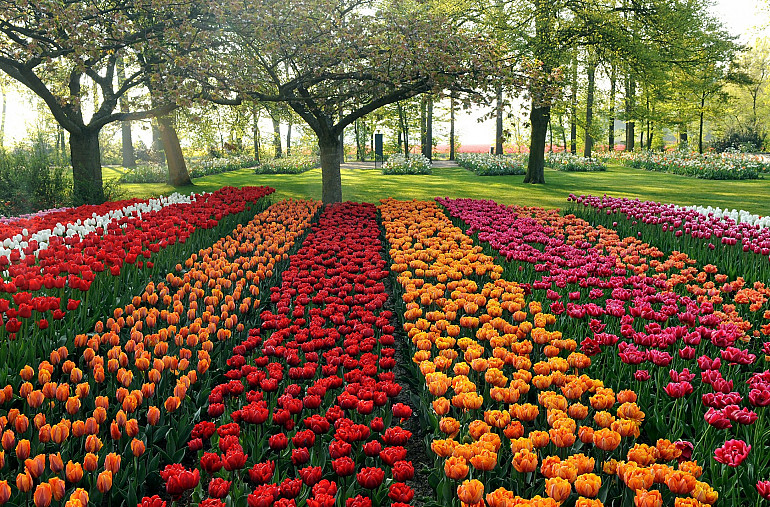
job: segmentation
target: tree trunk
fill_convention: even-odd
[[[687,148],[688,140],[688,136],[687,129],[685,125],[680,125],[680,129],[679,136],[680,144],[679,149],[685,149]]]
[[[559,124],[562,136],[563,146],[563,150],[566,154],[567,150],[567,146],[566,129],[564,128],[563,121],[563,116],[560,112],[559,119]]]
[[[273,126],[273,141],[275,158],[281,158],[282,154],[282,146],[280,134],[280,124],[279,120],[271,115]]]
[[[552,153],[553,151],[553,127],[551,119],[549,115],[548,129],[549,137],[549,146],[548,151]]]
[[[450,149],[449,154],[449,160],[454,162],[455,158],[455,99],[454,92],[450,92],[450,140],[449,145]]]
[[[62,161],[66,160],[66,147],[64,130],[61,126],[57,126],[57,134],[58,144],[60,148],[58,155]]]
[[[399,120],[401,131],[403,135],[403,140],[404,146],[403,145],[404,154],[408,159],[409,153],[408,123],[406,119],[404,111],[402,105],[398,101],[397,106],[399,116]]]
[[[426,127],[426,150],[428,159],[432,161],[433,151],[433,132],[432,128],[433,124],[433,99],[432,95],[428,97],[427,104]]]
[[[591,158],[593,144],[593,140],[591,133],[593,114],[593,107],[595,87],[595,73],[596,67],[595,63],[590,62],[587,69],[587,77],[588,81],[587,86],[586,109],[585,128],[585,137],[584,158]]]
[[[420,150],[423,156],[428,157],[427,152],[427,95],[423,94],[420,98]]]
[[[651,122],[648,119],[647,124],[647,151],[651,151],[652,147],[652,142],[654,133],[653,131]]]
[[[168,183],[175,187],[191,185],[192,184],[181,148],[178,136],[175,129],[173,116],[169,114],[158,118],[159,130],[164,149],[166,155],[169,175]]]
[[[699,116],[699,136],[698,143],[699,153],[702,154],[703,152],[703,138],[704,116],[705,100],[705,96],[701,96],[701,100]]]
[[[99,131],[87,130],[78,134],[70,134],[71,161],[73,169],[73,202],[75,206],[86,204],[99,204],[104,202],[104,198],[99,140]]]
[[[544,157],[546,137],[550,114],[550,106],[536,108],[534,103],[530,113],[531,135],[530,149],[527,172],[523,183],[545,184],[544,173]]]
[[[359,124],[359,119],[356,119],[354,123],[354,133],[356,145],[356,161],[362,161],[362,151],[361,134]]]
[[[136,167],[136,160],[132,140],[131,124],[130,120],[121,122],[122,142],[121,150],[122,158],[122,165],[125,167]],[[126,79],[124,62],[122,57],[118,57],[117,62],[117,71],[118,85],[122,86]],[[126,113],[129,111],[129,107],[127,94],[123,94],[120,99],[120,111]]]
[[[291,120],[288,124],[286,139],[286,155],[287,157],[291,156],[291,139],[292,127],[292,123]]]
[[[615,120],[615,106],[616,84],[616,70],[614,64],[611,69],[610,86],[609,122],[608,133],[608,147],[609,151],[614,152],[615,148],[615,130],[614,126]]]
[[[254,159],[257,164],[261,163],[260,162],[259,154],[260,146],[260,133],[258,124],[259,116],[258,111],[256,105],[252,107],[253,123],[252,127],[253,129],[253,139]]]
[[[163,144],[161,140],[161,137],[157,122],[157,119],[152,121],[152,142],[151,149],[156,152],[159,156],[159,161],[161,164],[165,164],[166,160],[165,154],[163,150]]]
[[[496,109],[496,125],[495,148],[495,155],[503,155],[503,92],[502,85],[498,85],[496,89],[496,100],[497,104]]]
[[[2,102],[2,108],[0,112],[0,148],[4,147],[4,137],[6,117],[7,105],[7,91],[4,85],[0,85],[0,94],[1,92],[3,97]]]
[[[322,200],[324,204],[328,204],[342,201],[342,195],[340,165],[339,140],[337,136],[332,135],[327,137],[319,137],[319,143],[320,159],[322,170]]]
[[[634,123],[632,116],[634,106],[635,84],[633,77],[628,77],[626,83],[625,111],[626,133],[626,144],[625,151],[633,151],[635,142]]]
[[[575,156],[577,149],[577,54],[573,63],[571,91],[570,105],[571,103],[570,136],[570,152]]]

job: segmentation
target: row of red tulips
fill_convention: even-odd
[[[275,505],[337,506],[406,505],[415,493],[407,483],[415,474],[405,447],[411,434],[394,423],[412,415],[409,407],[392,401],[401,389],[392,370],[395,365],[392,313],[383,307],[388,298],[383,281],[388,276],[373,205],[344,203],[327,207],[282,276],[282,282],[271,289],[269,308],[260,313],[261,326],[250,330],[248,338],[234,348],[223,382],[210,391],[207,408],[208,419],[196,425],[187,446],[198,458],[191,470],[180,464],[171,464],[161,472],[171,499],[189,498],[200,506],[247,505],[251,507]],[[142,505],[165,506],[160,497],[144,498]]]

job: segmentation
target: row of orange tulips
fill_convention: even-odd
[[[577,351],[577,342],[552,329],[556,317],[543,311],[539,302],[527,300],[524,288],[499,276],[504,270],[441,212],[434,203],[386,201],[380,206],[396,280],[401,294],[404,329],[413,346],[413,363],[425,381],[420,392],[432,414],[427,418],[435,429],[432,448],[444,477],[435,474],[431,481],[444,502],[456,496],[463,504],[513,505],[526,501],[541,504],[575,501],[579,505],[600,505],[609,498],[624,498],[639,505],[661,505],[665,498],[678,505],[714,503],[719,495],[707,484],[697,480],[702,471],[698,463],[687,460],[688,447],[661,438],[652,445],[633,442],[639,437],[645,416],[633,391],[608,389],[591,371],[591,359]]]
[[[197,420],[212,379],[206,372],[223,368],[222,342],[245,329],[243,321],[259,303],[260,292],[273,282],[275,267],[286,258],[321,206],[316,201],[284,201],[273,205],[211,246],[194,254],[165,277],[165,282],[151,283],[125,307],[115,309],[111,317],[98,322],[93,333],[77,334],[73,351],[61,346],[36,366],[26,365],[19,373],[19,378],[0,391],[0,429],[2,435],[0,457],[0,504],[45,506],[68,498],[67,506],[107,498],[125,500],[132,506],[141,495],[138,483],[150,488],[160,462],[175,463],[183,456],[190,428]]]

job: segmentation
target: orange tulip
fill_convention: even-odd
[[[82,488],[77,488],[70,496],[70,500],[76,500],[80,502],[83,507],[87,507],[89,502],[89,496],[86,490]]]
[[[28,458],[31,452],[31,448],[29,440],[23,439],[18,442],[15,450],[17,456],[19,460],[24,460]]]
[[[469,472],[469,468],[464,457],[456,456],[450,456],[445,460],[444,467],[445,475],[451,479],[458,480],[465,478]]]
[[[556,502],[560,503],[566,500],[571,495],[571,485],[568,481],[559,477],[555,477],[546,480],[545,489],[546,494]]]
[[[110,426],[110,435],[113,440],[118,440],[121,438],[122,434],[120,428],[117,423],[113,421]]]
[[[51,434],[52,440],[56,443],[60,445],[68,438],[70,431],[69,427],[65,424],[59,423],[52,426],[51,430]]]
[[[597,475],[592,473],[589,473],[578,476],[574,484],[576,492],[580,495],[586,497],[596,497],[598,494],[601,487],[601,478]]]
[[[87,452],[91,453],[95,453],[99,451],[103,445],[101,440],[95,435],[88,435],[86,438],[85,448]]]
[[[598,499],[594,499],[579,497],[576,502],[575,507],[604,507],[604,504]]]
[[[101,493],[105,493],[110,490],[112,486],[113,474],[110,470],[105,470],[98,475],[97,480],[97,488]]]
[[[30,492],[34,484],[34,480],[29,471],[25,469],[24,473],[20,473],[17,475],[16,484],[18,489],[23,492]]]
[[[31,459],[27,459],[24,461],[25,467],[30,473],[32,477],[36,479],[42,475],[45,470],[46,458],[45,460],[46,454],[38,454],[35,458]]]
[[[497,462],[497,453],[486,450],[482,450],[479,454],[477,454],[470,459],[471,464],[478,470],[487,471],[492,470],[496,466]]]
[[[66,402],[66,410],[68,414],[73,415],[77,413],[80,409],[81,405],[80,399],[76,397],[69,397]]]
[[[135,438],[131,441],[131,449],[134,456],[138,457],[144,454],[146,448],[144,442]]]
[[[446,434],[450,436],[456,435],[460,428],[460,423],[455,419],[451,417],[443,417],[439,422],[439,429]]]
[[[109,453],[105,458],[104,466],[106,470],[108,470],[115,474],[120,470],[121,460],[121,456],[115,453]]]
[[[513,465],[516,470],[521,473],[528,473],[533,472],[537,469],[538,463],[537,455],[530,450],[526,449],[520,449],[514,456],[512,462]]]
[[[15,435],[12,430],[7,430],[3,433],[1,443],[2,441],[2,446],[4,450],[9,450],[15,446],[16,442]]]
[[[4,469],[5,461],[5,451],[1,450],[0,451],[0,471],[3,467]]]
[[[130,419],[126,421],[125,429],[127,436],[133,438],[137,435],[139,431],[139,427],[137,419]]]
[[[683,495],[688,494],[694,490],[696,485],[696,478],[692,475],[688,473],[680,471],[674,471],[669,474],[665,481],[666,484],[673,493]]]
[[[87,472],[94,472],[98,467],[98,456],[93,453],[88,453],[84,456],[83,467]]]
[[[620,445],[621,435],[613,430],[606,428],[604,428],[594,432],[593,441],[595,446],[605,451],[611,451],[615,449]]]
[[[37,487],[34,493],[33,499],[36,507],[47,507],[51,504],[53,495],[51,486],[47,483],[40,483]]]
[[[80,463],[77,463],[70,460],[67,464],[65,470],[65,475],[68,482],[73,483],[79,482],[83,476],[83,469]]]
[[[64,497],[66,490],[66,484],[64,480],[58,477],[51,477],[48,482],[51,488],[53,497],[56,501],[60,501]]]
[[[52,429],[50,425],[46,424],[39,428],[38,433],[38,438],[41,443],[47,443],[51,441],[52,437]]]
[[[149,406],[147,414],[147,420],[149,425],[154,426],[158,424],[160,417],[160,410],[154,406]]]
[[[662,497],[660,492],[656,490],[649,491],[645,489],[638,489],[634,498],[634,503],[636,507],[661,507],[663,503]]]
[[[463,502],[467,504],[472,505],[479,503],[482,499],[484,495],[484,485],[479,480],[474,479],[469,481],[465,481],[458,487],[457,492],[458,498]]]
[[[6,479],[2,481],[0,481],[0,505],[4,504],[10,499],[11,493],[11,489]]]
[[[501,487],[496,490],[486,495],[486,502],[489,507],[507,507],[513,504],[514,496],[513,492]]]
[[[532,442],[535,448],[543,448],[547,446],[550,442],[550,436],[548,432],[544,431],[533,431],[529,433],[529,438]]]

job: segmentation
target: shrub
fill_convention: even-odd
[[[752,126],[746,126],[728,130],[722,137],[712,141],[711,146],[717,153],[721,153],[731,151],[736,151],[746,153],[754,153],[762,151],[765,141],[765,135],[760,133]]]
[[[303,173],[318,166],[318,162],[315,158],[304,156],[292,156],[284,158],[269,159],[255,167],[255,174],[298,174]]]
[[[390,156],[387,161],[383,164],[382,170],[382,174],[391,175],[414,174],[432,174],[432,165],[430,160],[422,154],[410,154],[408,158],[403,154],[399,153]]]
[[[37,211],[43,209],[56,208],[66,206],[71,203],[72,180],[71,169],[57,162],[54,156],[45,151],[37,150],[32,151],[21,149],[17,149],[11,152],[0,150],[0,214],[10,216]]]
[[[198,178],[255,166],[256,162],[252,157],[246,156],[237,156],[239,157],[217,158],[209,158],[197,160],[191,160],[187,161],[188,171],[191,178]],[[134,168],[128,169],[120,178],[120,183],[164,183],[168,181],[168,170],[166,166],[156,163],[138,165]]]
[[[457,155],[456,160],[460,166],[481,176],[514,175],[525,175],[528,161],[528,154],[494,155],[483,153],[463,153]]]
[[[546,154],[545,161],[546,165],[550,166],[556,170],[568,172],[589,172],[606,171],[606,166],[600,160],[593,158],[587,158],[579,156],[566,152],[560,153],[550,153]]]

